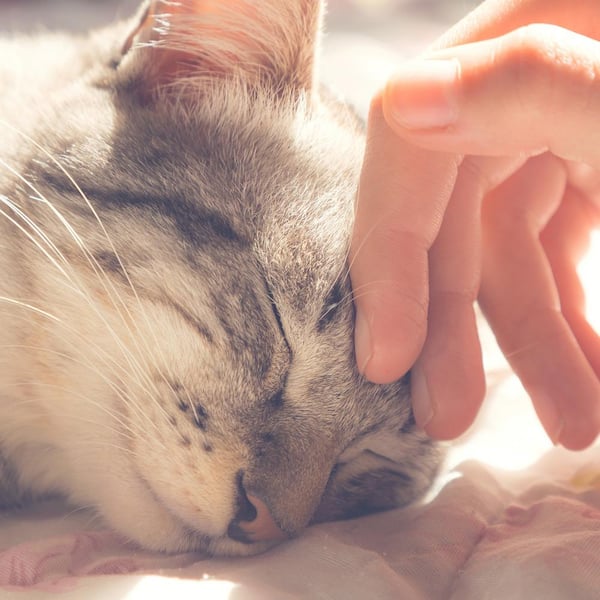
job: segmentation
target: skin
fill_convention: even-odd
[[[455,26],[422,59],[403,66],[371,103],[367,146],[358,198],[351,271],[357,309],[355,342],[358,367],[367,378],[378,383],[393,381],[413,366],[412,388],[416,420],[433,437],[446,440],[459,436],[472,423],[483,400],[485,384],[473,304],[478,300],[509,362],[530,395],[539,418],[553,442],[578,450],[592,443],[600,431],[600,338],[585,319],[585,299],[575,268],[586,248],[591,230],[600,225],[600,47],[600,17],[596,0],[488,0]]]

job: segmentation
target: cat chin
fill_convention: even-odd
[[[219,556],[240,557],[256,555],[267,551],[277,545],[281,544],[281,542],[266,542],[247,544],[240,543],[227,538],[221,538],[210,541],[207,550],[208,554],[212,556]]]
[[[209,536],[201,532],[194,531],[188,527],[167,509],[161,506],[157,506],[150,508],[147,502],[143,502],[137,518],[131,518],[131,513],[127,511],[120,512],[116,521],[113,514],[107,514],[103,511],[106,524],[127,540],[145,550],[171,554],[192,553],[197,553],[209,556],[219,556],[240,557],[249,556],[261,553],[273,547],[278,542],[265,542],[246,544],[235,541],[226,536]],[[139,519],[139,514],[144,516]]]
[[[128,541],[146,550],[170,553],[171,554],[193,552],[214,556],[249,556],[263,552],[272,547],[277,542],[266,542],[246,544],[235,541],[223,534],[211,534],[193,529],[166,506],[141,476],[132,473],[119,485],[107,485],[103,500],[96,508],[106,525]]]
[[[163,534],[156,532],[152,536],[147,536],[142,540],[131,540],[136,544],[147,550],[170,554],[196,553],[210,557],[246,557],[263,553],[281,543],[275,541],[246,544],[235,541],[227,537],[213,538],[208,538],[200,534],[188,531],[170,531]]]
[[[132,539],[133,542],[147,550],[170,554],[195,553],[211,556],[224,557],[242,557],[255,555],[265,552],[279,543],[275,541],[245,544],[233,540],[227,537],[210,538],[198,533],[180,528],[164,531],[153,531],[148,535],[143,536],[143,539]]]

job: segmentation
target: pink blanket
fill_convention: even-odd
[[[556,450],[545,453],[549,445],[513,378],[494,388],[474,433],[453,451],[452,464],[461,463],[428,504],[347,522],[312,527],[296,540],[284,544],[261,556],[237,560],[214,560],[194,554],[167,556],[142,552],[121,542],[114,534],[94,528],[91,514],[50,503],[24,512],[0,513],[0,600],[145,600],[159,598],[214,600],[405,600],[555,600],[600,599],[600,446],[578,455]],[[364,111],[375,86],[390,72],[400,55],[414,54],[476,0],[425,2],[421,0],[331,0],[330,35],[325,39],[324,76]],[[75,28],[128,12],[120,0],[86,3],[65,0],[28,2],[0,0],[0,28],[32,29],[38,22]],[[385,19],[374,19],[375,6],[385,11]],[[489,363],[490,370],[505,373],[504,367]],[[545,455],[534,467],[528,467],[540,455]],[[130,6],[137,0],[123,0]]]
[[[310,528],[304,535],[261,556],[236,560],[216,560],[193,554],[166,556],[138,551],[120,541],[115,535],[89,527],[89,515],[79,512],[66,514],[63,507],[50,504],[0,519],[0,599],[32,599],[54,597],[65,599],[130,599],[160,597],[227,599],[398,599],[517,600],[590,599],[600,597],[600,477],[595,469],[600,463],[600,446],[576,456],[559,450],[549,452],[535,467],[510,474],[473,462],[461,464],[434,499],[424,505],[361,519]]]

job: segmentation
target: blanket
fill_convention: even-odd
[[[90,516],[82,512],[67,513],[61,505],[49,504],[3,516],[0,521],[0,597],[4,600],[34,600],[52,597],[68,600],[105,598],[129,600],[169,597],[220,600],[310,599],[335,600],[387,599],[518,600],[598,599],[600,580],[600,447],[577,455],[559,449],[551,451],[532,467],[516,472],[495,469],[475,460],[464,463],[449,472],[448,478],[434,498],[421,505],[349,521],[313,526],[297,539],[285,543],[260,556],[241,559],[213,559],[193,554],[166,556],[131,548],[113,533],[90,527]]]
[[[452,446],[444,474],[428,497],[416,506],[349,521],[319,525],[262,555],[243,559],[213,559],[197,554],[165,555],[138,550],[98,524],[90,512],[56,502],[44,503],[24,510],[0,512],[0,600],[146,600],[156,598],[219,600],[399,600],[518,600],[591,599],[600,597],[600,446],[579,454],[553,448],[535,419],[528,399],[504,363],[489,332],[483,330],[490,389],[484,409],[472,431]],[[476,2],[464,0],[331,0],[322,66],[323,77],[365,113],[372,93],[402,57],[416,54]],[[100,2],[57,0],[53,2],[0,0],[0,29],[34,30],[38,26],[83,29],[129,13],[136,0],[107,0]]]

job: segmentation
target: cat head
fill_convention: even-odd
[[[353,349],[353,308],[347,258],[363,144],[363,127],[353,112],[317,86],[315,65],[322,11],[317,0],[166,0],[147,3],[133,22],[94,34],[80,79],[62,93],[45,139],[60,166],[44,152],[33,150],[28,173],[62,215],[46,209],[45,230],[68,262],[69,286],[39,258],[45,310],[60,319],[45,327],[56,352],[48,361],[78,387],[71,398],[58,400],[65,425],[56,423],[56,441],[67,474],[55,485],[77,503],[94,506],[114,529],[144,546],[167,551],[202,549],[219,554],[247,554],[294,535],[311,522],[350,517],[411,502],[427,489],[438,464],[438,451],[415,426],[410,409],[407,379],[386,387],[369,383],[356,372]]]

